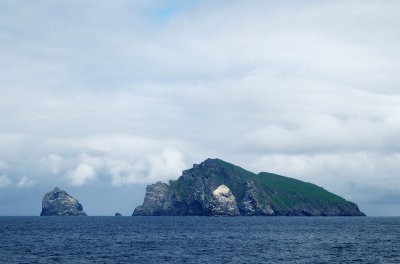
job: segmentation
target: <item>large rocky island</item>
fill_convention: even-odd
[[[248,216],[365,216],[359,209],[357,205],[316,185],[298,180],[270,173],[263,172],[256,174],[234,165],[218,159],[208,159],[200,164],[194,164],[193,168],[184,171],[181,177],[177,180],[172,180],[167,183],[158,182],[147,186],[143,205],[136,207],[133,213],[134,216],[185,215],[208,216],[235,216],[239,215]]]
[[[42,205],[42,211],[40,216],[87,216],[83,209],[82,205],[75,199],[67,193],[56,186],[52,191],[45,194],[43,198]]]

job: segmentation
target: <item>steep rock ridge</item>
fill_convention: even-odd
[[[52,191],[45,194],[43,198],[42,205],[42,211],[40,216],[87,216],[83,209],[82,205],[75,199],[67,193],[56,186]]]
[[[168,191],[168,184],[159,181],[155,184],[147,185],[146,189],[146,193],[143,205],[142,206],[138,206],[135,210],[135,214],[140,215],[160,215],[163,211],[167,193]]]
[[[363,216],[356,204],[347,201],[341,197],[327,191],[320,187],[313,184],[275,174],[262,172],[258,174],[252,173],[232,164],[216,159],[208,159],[200,164],[194,164],[192,169],[183,171],[182,176],[177,180],[172,180],[167,183],[158,182],[147,187],[143,205],[139,206],[134,210],[133,215],[227,215],[237,215],[237,207],[240,215],[259,216],[284,215],[289,216],[303,215],[308,216],[314,215],[327,216]],[[225,198],[229,200],[235,200],[236,207],[231,203],[222,202]],[[217,191],[217,196],[213,193],[221,187],[221,192]]]
[[[274,211],[271,204],[273,204],[266,198],[268,197],[259,197],[259,196],[264,194],[258,190],[253,180],[249,180],[247,184],[246,192],[242,201],[240,205],[240,210],[242,214],[243,215],[250,216],[248,215],[259,216],[265,215],[267,216],[274,215]],[[265,201],[262,205],[260,201]]]
[[[212,200],[211,200],[209,209],[210,211],[210,215],[217,216],[231,216],[240,215],[236,200],[232,193],[228,187],[224,185],[220,185],[213,193]]]

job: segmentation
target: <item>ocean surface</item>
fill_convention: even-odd
[[[0,217],[0,263],[7,263],[400,263],[400,217],[216,217]]]

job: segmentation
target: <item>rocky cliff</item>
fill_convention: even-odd
[[[356,204],[348,201],[313,184],[274,174],[264,172],[257,174],[252,173],[232,164],[216,159],[208,159],[200,164],[194,164],[193,169],[185,170],[179,179],[168,183],[159,182],[147,186],[144,202],[134,210],[133,215],[174,215],[233,216],[237,215],[256,216],[352,216],[364,216]]]
[[[224,185],[220,185],[217,189],[213,191],[211,200],[209,206],[209,211],[210,215],[221,216],[231,216],[240,215],[236,199],[228,187]]]
[[[43,198],[42,205],[42,209],[41,216],[86,216],[86,214],[83,210],[82,206],[79,202],[64,191],[57,187],[52,190],[52,191],[45,194]]]

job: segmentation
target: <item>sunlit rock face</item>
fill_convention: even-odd
[[[52,191],[45,194],[43,198],[42,205],[42,209],[41,216],[87,216],[83,209],[82,205],[75,199],[67,193],[56,186]]]
[[[213,192],[212,196],[212,200],[210,204],[210,215],[217,216],[231,216],[240,215],[240,214],[236,200],[230,189],[225,185],[221,185]]]
[[[158,181],[157,183],[149,185],[146,188],[146,193],[144,201],[142,206],[137,206],[133,214],[136,215],[161,215],[164,209],[165,202],[167,198],[168,186],[169,188],[168,184]]]

